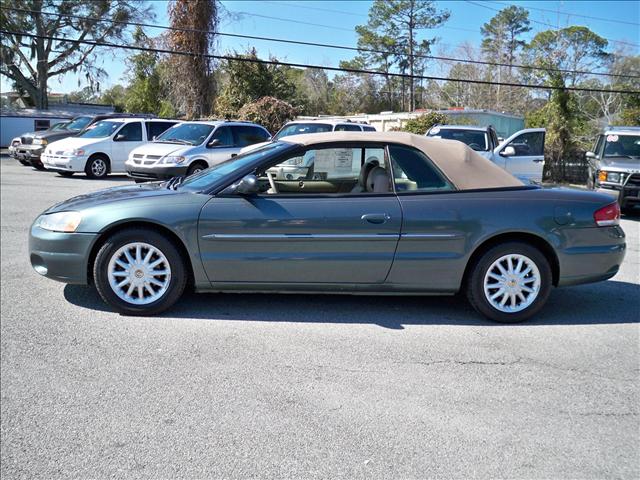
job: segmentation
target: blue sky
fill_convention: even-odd
[[[486,1],[474,0],[473,2],[459,1],[437,1],[437,7],[451,11],[451,17],[443,27],[423,32],[424,38],[436,36],[440,39],[433,53],[454,53],[457,46],[466,42],[478,47],[481,39],[480,27],[501,9],[510,4],[516,4],[530,9],[533,30],[530,35],[549,28],[544,23],[560,27],[574,24],[585,25],[606,39],[640,44],[640,1]],[[353,46],[358,42],[353,27],[366,23],[370,1],[303,1],[285,0],[239,1],[223,0],[222,4],[228,13],[222,21],[219,30],[223,32]],[[276,56],[280,59],[293,62],[337,66],[340,60],[351,59],[355,52],[261,41],[253,41],[219,36],[217,52],[224,52],[234,49],[242,52],[252,45],[256,47],[261,57]],[[102,83],[104,88],[121,82],[126,71],[124,51],[120,50],[114,54],[108,52],[101,55],[103,66],[110,74]],[[78,75],[72,74],[50,81],[50,89],[55,92],[68,92],[78,89]],[[156,15],[155,24],[168,25],[167,1],[153,1],[152,5]],[[610,48],[625,47],[628,54],[638,54],[640,47],[610,42]],[[147,33],[152,37],[161,33],[160,29],[148,29]],[[6,89],[7,85],[3,78],[2,87]],[[584,18],[597,16],[603,19]],[[283,20],[267,17],[279,17]]]

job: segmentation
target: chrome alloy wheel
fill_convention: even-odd
[[[92,161],[91,167],[91,171],[94,176],[99,177],[103,176],[106,172],[107,168],[106,162],[102,159],[101,158],[97,158]]]
[[[160,250],[150,244],[139,242],[125,244],[113,254],[108,265],[108,279],[110,287],[119,298],[128,303],[138,305],[144,305],[149,304],[161,298],[168,289],[171,278],[171,270],[168,260]]]
[[[487,300],[494,308],[502,312],[509,313],[519,312],[530,306],[536,299],[540,291],[541,277],[538,267],[530,258],[519,254],[509,254],[501,257],[491,264],[484,277],[484,293]]]

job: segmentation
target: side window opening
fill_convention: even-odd
[[[257,173],[261,186],[260,191],[265,195],[284,194],[356,194],[391,193],[390,179],[383,148],[369,148],[333,147],[307,150],[303,155],[297,155]]]
[[[513,147],[515,150],[515,156],[523,156],[544,155],[544,132],[528,132],[520,135],[513,139],[508,145]]]
[[[411,147],[396,145],[390,145],[389,150],[394,179],[395,188],[398,193],[404,192],[453,190],[454,188],[434,166],[425,154]]]
[[[123,136],[121,138],[116,141],[142,141],[142,127],[141,122],[132,122],[124,125],[117,134],[116,137]]]
[[[233,135],[230,127],[226,126],[222,126],[217,128],[213,135],[212,140],[218,139],[221,142],[216,146],[221,147],[234,147],[234,142]]]

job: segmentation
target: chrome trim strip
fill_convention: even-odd
[[[463,236],[462,234],[454,233],[405,233],[401,234],[401,239],[436,239],[457,238],[462,238]]]
[[[376,240],[388,240],[399,239],[399,234],[383,233],[381,234],[214,234],[204,235],[202,238],[206,240],[361,240],[365,239]]]

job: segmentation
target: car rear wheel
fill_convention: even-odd
[[[21,164],[25,166],[29,166],[31,165],[29,161],[21,159],[18,159],[18,160]]]
[[[109,165],[108,160],[105,156],[101,155],[97,155],[90,158],[87,162],[85,168],[85,172],[88,177],[94,179],[98,179],[105,178],[108,173]]]
[[[475,263],[467,279],[466,292],[471,305],[480,313],[494,321],[504,323],[514,323],[523,321],[532,317],[543,307],[549,296],[552,284],[552,272],[548,261],[539,250],[528,244],[517,242],[509,242],[491,248]]]
[[[165,236],[153,230],[136,228],[124,230],[109,237],[99,250],[93,268],[94,283],[101,297],[119,313],[133,315],[151,315],[159,313],[171,307],[181,297],[187,282],[187,271],[179,251]]]

